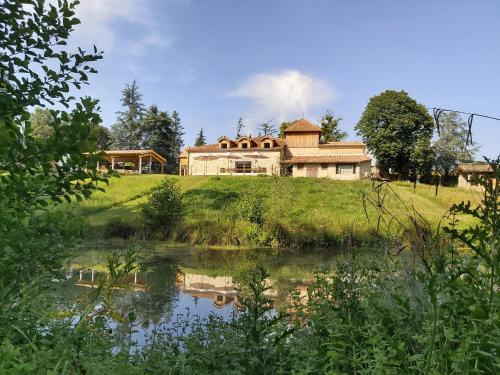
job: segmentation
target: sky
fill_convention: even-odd
[[[185,131],[185,145],[193,145],[196,135],[202,127],[210,143],[224,134],[234,138],[237,119],[242,116],[247,132],[256,135],[258,124],[271,120],[277,128],[281,122],[304,117],[316,123],[328,109],[342,118],[341,125],[352,140],[359,139],[354,128],[370,98],[388,89],[403,90],[426,107],[446,108],[500,117],[500,1],[437,0],[433,1],[387,0],[368,1],[299,0],[81,0],[77,14],[81,20],[72,37],[72,44],[88,49],[94,44],[104,52],[104,58],[95,65],[99,72],[80,93],[99,99],[104,126],[112,126],[121,107],[120,98],[124,85],[136,80],[146,105],[156,104],[161,110],[179,112]],[[480,154],[493,157],[500,153],[500,122],[476,118],[473,125],[473,139],[481,145]]]

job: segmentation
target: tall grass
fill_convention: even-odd
[[[335,181],[324,179],[269,177],[221,177],[187,176],[178,179],[183,195],[186,212],[185,219],[172,231],[170,241],[204,246],[297,247],[325,247],[353,245],[374,240],[375,225],[366,222],[366,213],[374,219],[376,213],[371,209],[366,211],[359,196],[372,191],[372,183],[363,181]],[[147,193],[161,182],[161,176],[143,176],[126,176],[111,182],[111,186],[107,191],[84,203],[81,209],[88,214],[87,223],[98,233],[105,234],[109,225],[122,226],[123,221],[139,228],[139,204],[145,201]],[[386,206],[397,214],[403,214],[409,206],[413,206],[430,222],[436,225],[451,203],[473,197],[467,190],[455,188],[440,188],[438,196],[434,196],[434,186],[420,185],[414,190],[412,184],[392,183],[392,187],[402,199],[385,201]]]

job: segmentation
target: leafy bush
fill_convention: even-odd
[[[263,225],[265,213],[264,201],[261,195],[260,195],[255,192],[251,191],[242,195],[237,202],[237,206],[236,210],[238,217],[251,223],[259,225]]]
[[[113,219],[103,225],[102,230],[102,236],[105,238],[112,238],[114,237],[126,239],[133,237],[137,232],[137,227],[132,224],[125,221],[121,219]]]
[[[182,193],[175,179],[167,178],[158,186],[153,189],[149,195],[147,202],[141,205],[141,213],[145,227],[145,230],[158,231],[163,235],[169,234],[177,224],[183,220],[184,216],[184,208],[182,200]]]

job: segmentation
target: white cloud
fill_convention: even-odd
[[[325,82],[321,80],[302,73],[296,70],[289,70],[276,73],[266,73],[253,75],[246,79],[237,89],[230,93],[231,96],[244,97],[252,100],[255,105],[254,113],[250,117],[256,120],[269,119],[274,118],[275,121],[282,121],[305,116],[314,108],[326,104],[337,96],[336,91]]]
[[[132,40],[121,40],[121,48],[126,47],[128,51],[134,54],[142,54],[149,47],[165,48],[171,43],[169,36],[162,35],[158,32],[158,28],[155,23],[153,14],[148,6],[149,1],[143,0],[82,0],[77,9],[77,17],[81,19],[81,24],[76,26],[74,35],[79,43],[84,43],[95,44],[101,50],[108,52],[116,47],[116,28],[117,22],[121,22],[125,21],[129,27],[134,27],[134,33],[138,36]]]

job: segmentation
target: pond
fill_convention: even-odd
[[[289,291],[296,290],[304,296],[317,271],[327,272],[332,271],[338,261],[344,256],[344,252],[335,249],[323,250],[235,250],[177,249],[168,248],[160,250],[143,249],[140,253],[142,259],[137,269],[128,276],[126,286],[113,291],[113,307],[122,314],[134,313],[135,319],[132,338],[140,347],[148,335],[161,324],[163,328],[173,327],[175,323],[188,318],[208,318],[211,314],[228,320],[240,307],[236,288],[236,281],[239,273],[257,264],[265,266],[270,275],[269,281],[271,289],[266,292],[276,310],[289,301]],[[96,288],[100,279],[107,273],[106,260],[112,249],[86,251],[76,256],[68,270],[67,280],[56,288],[54,294],[61,305],[73,304],[81,296],[89,293]]]

